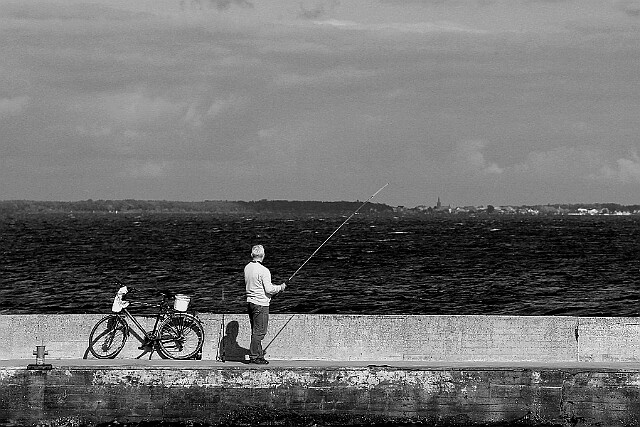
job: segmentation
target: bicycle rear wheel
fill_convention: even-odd
[[[189,359],[193,358],[201,351],[204,340],[204,330],[199,320],[193,315],[182,313],[177,313],[167,318],[161,325],[159,329],[160,334],[159,343],[160,348],[167,357],[174,359]]]
[[[101,319],[93,328],[89,337],[89,350],[96,358],[103,359],[114,358],[123,348],[127,340],[129,333],[129,329],[127,323],[119,316],[114,314],[110,314]]]

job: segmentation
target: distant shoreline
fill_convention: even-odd
[[[49,213],[176,213],[203,213],[233,215],[264,214],[302,214],[344,215],[355,211],[362,206],[359,213],[377,215],[394,214],[397,209],[387,205],[375,203],[368,203],[365,207],[361,201],[351,202],[346,201],[334,202],[308,201],[272,201],[264,200],[247,202],[243,201],[213,201],[191,202],[168,201],[128,200],[94,200],[67,202],[49,201],[32,201],[20,200],[18,201],[0,201],[0,214]]]
[[[458,215],[479,216],[503,214],[508,215],[640,215],[640,205],[622,205],[613,203],[565,204],[522,206],[465,206],[461,207],[441,206],[430,207],[422,206],[411,208],[400,206],[395,207],[384,204],[370,202],[363,206],[363,201],[299,201],[277,200],[241,201],[209,201],[191,202],[156,200],[89,200],[82,201],[44,201],[12,200],[0,201],[0,215],[50,213],[176,213],[235,215],[300,215],[307,216],[314,215],[341,216],[351,214],[360,208],[358,213],[363,216],[435,216]]]

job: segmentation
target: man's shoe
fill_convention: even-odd
[[[249,359],[249,364],[261,364],[265,365],[270,363],[269,362],[263,358],[252,358],[254,359]]]

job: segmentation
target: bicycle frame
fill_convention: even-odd
[[[125,315],[125,317],[132,321],[135,326],[142,332],[146,340],[151,340],[155,338],[158,330],[158,326],[163,318],[167,313],[167,298],[163,294],[163,299],[159,306],[159,311],[155,316],[155,320],[153,328],[150,332],[145,329],[135,317],[131,314],[127,308],[123,308],[122,311]]]
[[[122,311],[125,315],[125,317],[129,319],[144,335],[145,339],[150,340],[154,337],[157,332],[157,328],[161,317],[161,313],[158,313],[155,317],[155,321],[154,326],[151,332],[147,331],[131,313],[125,308],[123,308]]]

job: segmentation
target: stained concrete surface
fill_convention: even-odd
[[[281,425],[295,421],[319,425],[382,425],[386,423],[442,426],[489,425],[539,425],[636,426],[640,417],[640,367],[632,363],[534,363],[462,362],[444,363],[364,361],[345,362],[305,360],[274,360],[268,365],[250,365],[238,362],[153,360],[135,360],[49,359],[53,369],[46,371],[30,371],[25,367],[34,360],[15,359],[0,362],[0,423],[27,423],[58,419],[81,419],[91,423],[138,423],[147,421],[183,423],[187,420],[205,425],[248,425],[264,420],[274,420]]]

